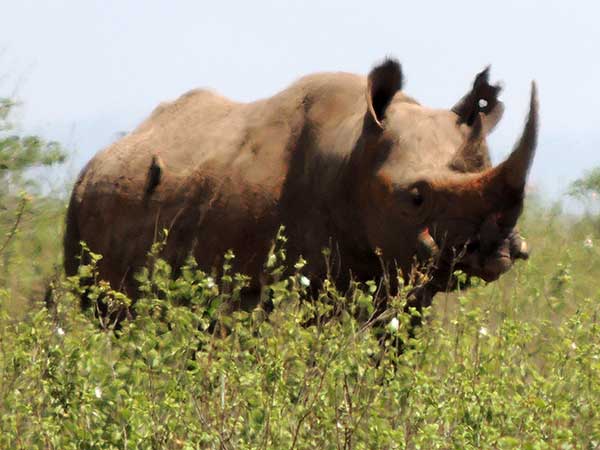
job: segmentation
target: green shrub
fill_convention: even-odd
[[[559,218],[534,212],[523,220],[535,253],[529,261],[518,265],[499,282],[455,294],[438,295],[432,310],[426,312],[426,323],[401,355],[396,350],[396,338],[407,339],[408,318],[401,313],[405,300],[402,295],[390,299],[384,322],[370,316],[377,296],[383,295],[374,283],[356,283],[343,295],[326,279],[318,293],[302,275],[302,260],[291,277],[282,277],[285,252],[277,247],[265,268],[273,283],[267,288],[275,309],[268,316],[260,307],[250,312],[229,311],[248,279],[229,273],[227,260],[223,280],[215,280],[189,261],[175,280],[167,263],[158,259],[138,276],[143,294],[136,304],[136,317],[115,330],[112,323],[101,322],[92,309],[82,314],[79,309],[80,277],[71,277],[55,287],[56,309],[49,311],[42,305],[33,305],[23,320],[16,320],[5,311],[10,294],[5,288],[0,295],[0,448],[337,448],[484,449],[597,448],[600,443],[600,336],[598,324],[598,250],[583,244],[589,229],[566,224]],[[91,288],[92,295],[117,306],[129,300],[100,281]],[[381,345],[374,330],[385,326],[392,334]],[[79,275],[94,275],[97,257]],[[399,319],[396,332],[388,326],[392,317]]]
[[[40,177],[40,170],[65,162],[66,152],[57,142],[49,142],[37,136],[18,133],[11,121],[11,116],[17,105],[12,99],[0,97],[0,286],[10,292],[5,308],[9,309],[12,315],[19,313],[32,298],[41,298],[50,278],[57,272],[56,267],[60,262],[60,246],[64,217],[64,199],[58,198],[43,191],[37,181]]]

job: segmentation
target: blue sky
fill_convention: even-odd
[[[504,118],[490,139],[494,161],[498,161],[509,152],[523,124],[531,78],[538,80],[541,105],[541,127],[538,151],[531,178],[532,183],[555,198],[563,192],[569,182],[600,162],[600,130],[598,126],[600,63],[597,53],[600,42],[599,4],[591,1],[436,1],[407,2],[349,1],[218,1],[94,1],[68,0],[40,1],[15,0],[3,2],[0,35],[0,96],[14,93],[24,103],[18,118],[23,130],[59,140],[76,152],[67,172],[71,178],[96,151],[113,141],[119,132],[133,129],[159,102],[171,99],[194,87],[209,87],[237,100],[251,100],[271,95],[304,74],[318,71],[339,70],[366,73],[375,62],[390,54],[401,60],[406,77],[405,90],[427,106],[450,107],[468,90],[475,74],[487,64],[492,64],[492,78],[502,81],[505,87],[502,97],[507,107]]]

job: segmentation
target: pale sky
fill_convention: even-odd
[[[348,71],[367,74],[372,65],[387,55],[398,57],[404,68],[406,92],[428,106],[450,108],[469,88],[476,73],[488,64],[492,64],[492,79],[504,82],[502,98],[506,105],[504,118],[489,140],[496,163],[509,152],[519,134],[526,114],[530,80],[538,80],[541,109],[540,141],[530,181],[556,198],[573,179],[600,162],[600,130],[598,126],[600,63],[598,56],[600,4],[592,1],[385,1],[180,1],[2,0],[0,35],[0,96],[15,93],[24,105],[18,117],[23,129],[63,142],[77,153],[67,170],[72,177],[94,153],[115,139],[118,132],[131,130],[161,101],[170,100],[192,88],[209,87],[233,99],[247,101],[272,95],[302,75],[317,71]]]

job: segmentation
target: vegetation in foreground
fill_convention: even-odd
[[[407,317],[402,315],[403,295],[391,299],[391,309],[382,321],[356,321],[357,314],[368,318],[382,290],[373,283],[357,284],[344,294],[326,282],[319,293],[314,292],[298,263],[296,276],[279,279],[284,253],[276,250],[269,269],[275,309],[268,317],[262,312],[222,314],[223,306],[234,300],[245,280],[230,273],[218,281],[198,270],[191,260],[178,279],[172,280],[169,266],[159,260],[140,276],[146,293],[137,305],[138,316],[116,332],[89,312],[81,313],[78,306],[79,277],[55,282],[55,309],[46,310],[39,289],[31,286],[27,303],[13,304],[21,296],[6,284],[0,292],[0,448],[543,448],[597,448],[600,443],[600,337],[598,319],[600,256],[594,244],[598,224],[590,218],[568,225],[561,215],[530,210],[524,226],[534,251],[530,261],[522,263],[500,281],[451,295],[438,295],[424,327],[400,356],[392,339],[380,347],[374,329],[384,327],[406,340]],[[128,301],[99,281],[92,290],[117,302]],[[225,337],[209,328],[213,320],[224,322],[232,331]],[[26,229],[8,245],[21,249],[29,235]],[[80,276],[94,274],[94,265],[83,267]],[[33,259],[30,263],[50,272],[52,268]],[[35,229],[39,221],[25,222]],[[58,253],[58,241],[49,244]],[[305,301],[316,293],[317,301]],[[314,325],[303,326],[311,318]]]
[[[60,233],[65,201],[29,188],[28,198],[18,195],[24,184],[7,181],[3,201],[0,294],[0,448],[232,448],[408,448],[591,449],[600,447],[600,337],[598,321],[600,290],[600,255],[595,243],[600,233],[600,221],[594,215],[572,221],[557,211],[529,205],[522,228],[533,249],[531,260],[519,263],[498,282],[454,294],[438,295],[422,329],[401,354],[396,353],[396,339],[406,340],[408,317],[402,314],[404,295],[388,299],[391,307],[381,320],[369,320],[375,304],[385,293],[374,283],[356,284],[347,292],[339,292],[327,280],[318,292],[302,274],[302,262],[285,261],[285,252],[278,246],[265,269],[273,281],[270,288],[275,307],[268,317],[262,311],[223,313],[247,280],[242,276],[228,273],[219,281],[200,271],[191,260],[175,281],[168,266],[151,255],[154,264],[139,276],[145,291],[137,306],[138,316],[115,331],[112,325],[79,310],[80,279],[94,275],[94,263],[81,269],[80,276],[64,280],[60,274]],[[128,300],[99,281],[90,291],[117,304]],[[45,285],[52,279],[55,308],[47,309],[43,300]],[[375,337],[383,327],[392,335],[382,347]],[[295,265],[295,276],[281,277],[282,265]],[[226,336],[210,325],[217,321],[231,330]]]

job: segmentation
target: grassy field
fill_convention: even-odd
[[[4,244],[0,260],[0,448],[47,448],[66,449],[105,448],[243,448],[486,449],[600,449],[600,330],[599,325],[600,221],[595,217],[569,218],[556,209],[528,205],[521,227],[533,251],[529,261],[519,263],[498,282],[457,293],[438,295],[422,329],[403,354],[397,354],[393,337],[382,348],[374,337],[374,328],[388,327],[392,317],[398,318],[397,338],[406,339],[408,317],[402,315],[403,295],[391,299],[390,315],[383,324],[356,322],[357,311],[370,312],[378,292],[374,284],[357,285],[343,294],[326,282],[316,302],[303,302],[312,292],[298,264],[296,276],[276,280],[271,287],[276,308],[268,318],[260,311],[222,315],[220,307],[237,295],[245,280],[232,273],[217,281],[200,272],[191,261],[179,279],[171,281],[169,267],[159,261],[153,270],[140,275],[146,294],[137,304],[138,317],[114,334],[110,324],[100,324],[91,312],[81,313],[78,306],[79,279],[62,280],[60,270],[63,199],[31,198],[20,218],[16,234]],[[55,286],[56,309],[46,310],[41,299],[50,280]],[[92,292],[118,301],[127,301],[100,282]],[[218,319],[232,330],[225,338],[209,330],[209,324]],[[11,236],[17,203],[3,222],[3,236]],[[278,251],[273,276],[277,279],[277,265],[295,264]],[[338,312],[336,320],[320,320],[334,310]],[[95,271],[91,265],[82,269],[86,275]],[[314,326],[300,325],[313,318]]]

